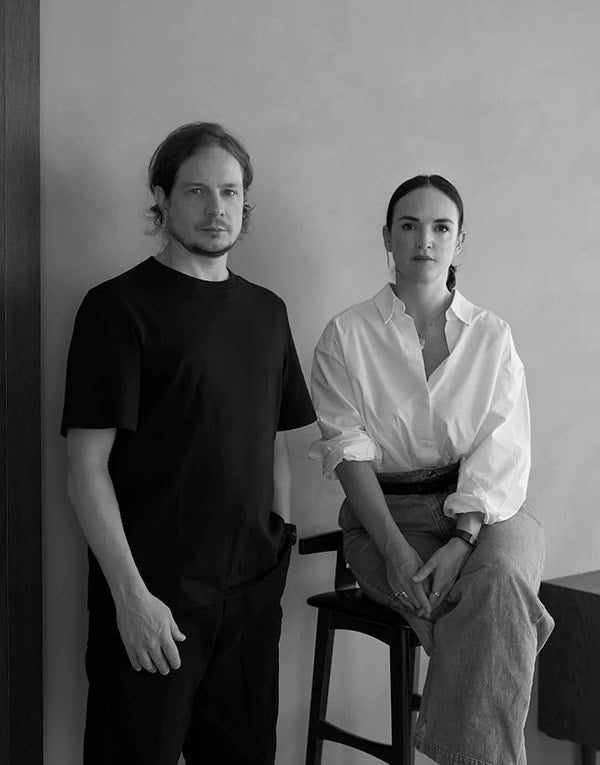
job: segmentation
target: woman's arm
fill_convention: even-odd
[[[496,379],[486,415],[479,426],[470,449],[461,459],[457,490],[446,498],[443,512],[459,521],[463,514],[480,513],[486,525],[508,519],[517,512],[525,500],[530,467],[530,429],[528,400],[523,366],[516,352],[509,330],[506,326],[501,356],[498,362]]]
[[[466,558],[472,551],[471,546],[461,538],[453,537],[445,545],[438,549],[413,577],[413,582],[420,582],[427,581],[428,577],[433,576],[429,598],[429,602],[432,609],[440,605],[450,590],[459,575]],[[468,512],[460,515],[456,528],[477,537],[483,523],[484,517],[482,513],[476,512]]]
[[[457,523],[456,528],[477,537],[484,522],[484,517],[483,513],[477,512],[466,512],[468,513],[463,513],[457,516]]]
[[[456,528],[478,537],[482,525],[505,520],[516,513],[524,500],[530,463],[529,411],[523,366],[515,350],[509,328],[505,327],[502,355],[499,361],[494,389],[487,414],[480,426],[470,451],[461,460],[457,490],[445,499],[444,513],[457,519]],[[471,552],[470,545],[458,538],[453,538],[437,551],[415,577],[415,582],[433,576],[432,592],[430,600],[434,606],[442,601],[453,585],[461,570],[465,559]]]
[[[428,600],[429,588],[427,582],[414,582],[411,577],[421,568],[423,563],[420,557],[410,545],[395,523],[388,509],[383,493],[370,463],[362,461],[344,461],[337,465],[336,471],[352,510],[369,534],[381,554],[385,560],[388,580],[393,591],[406,594],[405,604],[420,615],[429,615],[431,608]]]
[[[368,532],[381,554],[385,557],[391,547],[406,549],[408,542],[394,522],[387,506],[383,493],[370,463],[360,461],[344,461],[337,466],[336,471],[352,510],[363,526]]]

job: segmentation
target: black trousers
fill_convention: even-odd
[[[247,592],[217,604],[174,614],[176,621],[187,639],[178,644],[182,664],[180,669],[165,676],[132,669],[112,615],[91,613],[86,664],[89,687],[84,747],[84,765],[176,765],[182,751],[188,765],[273,765],[275,757],[278,702],[278,648],[281,626],[281,599],[288,567],[292,540],[289,529],[287,547],[277,567]]]

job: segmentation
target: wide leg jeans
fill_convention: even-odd
[[[553,622],[537,595],[544,562],[543,530],[527,502],[511,519],[482,527],[477,548],[468,557],[459,577],[445,600],[429,619],[419,618],[402,606],[402,600],[394,597],[386,576],[384,560],[368,534],[344,503],[340,513],[346,558],[361,588],[370,598],[400,612],[418,634],[430,660],[415,737],[416,748],[441,765],[526,765],[523,730],[529,706],[536,657],[553,629]],[[451,489],[436,494],[386,495],[388,506],[397,525],[424,562],[449,539],[456,522],[443,514],[443,502]],[[419,471],[393,475],[399,480],[414,481]]]

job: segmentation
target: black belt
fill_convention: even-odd
[[[459,465],[456,464],[453,469],[441,475],[428,477],[426,469],[423,472],[423,478],[417,481],[405,482],[396,482],[391,478],[386,479],[383,475],[377,477],[384,494],[393,495],[432,494],[443,491],[457,484],[459,469]]]

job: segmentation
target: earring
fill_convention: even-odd
[[[390,274],[394,275],[396,269],[395,264],[392,257],[391,259],[390,256],[390,252],[386,249],[387,268],[390,273]]]

